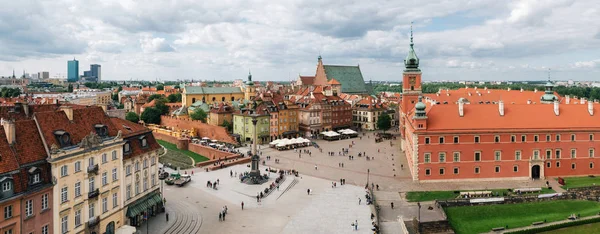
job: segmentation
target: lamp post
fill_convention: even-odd
[[[369,181],[370,169],[367,169],[367,184],[366,185],[368,189]]]
[[[421,206],[420,202],[417,203],[418,207],[418,229],[420,233],[420,220],[421,222],[420,217],[420,212]]]

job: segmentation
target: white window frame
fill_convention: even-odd
[[[48,204],[49,194],[47,193],[42,195],[41,204],[41,209],[44,210],[48,209]]]
[[[515,160],[518,161],[522,159],[522,151],[520,150],[516,150],[515,153]]]
[[[78,181],[74,184],[74,189],[75,197],[77,197],[81,196],[81,183],[82,182]]]
[[[430,163],[431,161],[431,153],[424,153],[424,163]]]
[[[113,182],[118,180],[117,168],[113,168],[112,171],[112,178]]]
[[[501,161],[501,151],[497,150],[498,151],[494,151],[494,157],[495,161]]]
[[[75,219],[74,217],[74,223],[75,227],[79,227],[82,224],[81,219],[81,209],[79,209],[74,212]]]
[[[68,215],[61,217],[61,233],[64,234],[68,233],[69,229],[68,231]]]
[[[61,203],[69,202],[68,201],[68,188],[69,187],[65,186],[61,188]]]
[[[26,217],[30,217],[33,216],[33,201],[31,198],[30,200],[26,200],[25,205],[25,213]]]
[[[445,163],[446,161],[446,153],[444,152],[439,152],[438,155],[438,159],[440,163]]]

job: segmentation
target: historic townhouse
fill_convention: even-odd
[[[141,125],[117,118],[111,118],[112,123],[122,134],[123,140],[122,167],[118,172],[121,176],[120,189],[123,196],[117,198],[123,209],[124,224],[134,226],[138,226],[143,222],[143,218],[145,214],[153,216],[162,211],[163,203],[160,193],[160,189],[158,157],[158,151],[161,147],[157,142],[154,137],[151,130]]]
[[[258,137],[258,144],[265,144],[269,142],[270,137],[269,132],[270,134],[270,114],[263,108],[255,108],[251,109],[243,108],[233,113],[233,117],[234,127],[233,132],[239,136],[242,143],[249,143],[251,142],[254,126],[251,119],[256,118],[258,121],[256,126]],[[253,106],[257,106],[256,104],[252,104]]]
[[[12,135],[12,133],[6,134],[6,131],[3,125],[3,131],[0,131],[0,152],[2,163],[0,163],[0,184],[2,188],[0,195],[0,205],[2,208],[3,217],[0,221],[0,233],[5,233],[10,234],[15,233],[22,233],[22,216],[21,199],[23,196],[25,188],[22,186],[28,180],[21,174],[19,163],[16,156],[12,150],[7,136]],[[10,124],[14,127],[14,123]]]
[[[543,179],[547,177],[595,175],[599,174],[597,168],[600,158],[596,153],[596,149],[600,149],[600,117],[598,104],[584,99],[574,99],[559,97],[553,92],[553,84],[548,80],[544,92],[515,90],[460,89],[456,91],[442,90],[436,94],[428,95],[423,99],[421,92],[421,72],[418,67],[419,61],[414,51],[411,36],[411,46],[405,62],[402,101],[400,107],[400,130],[402,134],[402,149],[406,155],[413,180],[420,181]]]
[[[383,104],[374,98],[369,96],[364,99],[360,100],[359,102],[354,105],[353,115],[354,127],[365,130],[377,130],[377,121],[379,117],[382,113],[386,113],[387,109]]]
[[[289,96],[285,96],[283,100],[278,100],[276,104],[279,112],[278,130],[279,134],[277,138],[278,139],[282,138],[297,137],[299,132],[298,123],[298,106],[294,103],[289,100]]]
[[[76,109],[63,105],[59,111],[43,112],[35,113],[34,117],[47,153],[55,185],[53,189],[54,196],[52,201],[54,222],[53,233],[112,233],[123,224],[121,184],[122,153],[126,145],[117,129],[99,106]]]

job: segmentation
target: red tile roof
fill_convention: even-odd
[[[54,135],[54,131],[61,130],[68,132],[71,137],[71,141],[72,145],[76,145],[86,136],[95,131],[94,124],[105,124],[108,128],[109,136],[116,136],[118,129],[113,125],[111,120],[104,112],[101,107],[89,107],[78,109],[73,109],[73,119],[72,121],[68,119],[66,114],[62,110],[49,112],[40,112],[35,114],[34,116],[38,122],[40,128],[43,136],[48,146],[55,144],[60,146]]]
[[[334,85],[341,85],[340,81],[339,83],[335,78],[333,78],[327,82],[327,84]]]
[[[550,129],[559,130],[600,129],[600,105],[594,104],[594,115],[590,116],[587,109],[587,104],[559,104],[559,115],[554,115],[554,104],[508,104],[504,103],[504,116],[499,116],[499,104],[486,104],[480,105],[464,104],[464,115],[460,117],[458,111],[458,105],[454,104],[440,105],[434,105],[428,104],[426,111],[428,117],[427,122],[427,131],[523,131],[524,129],[531,130],[546,130]]]
[[[147,132],[150,132],[151,130],[142,125],[128,121],[128,120],[121,119],[116,117],[111,117],[110,119],[113,124],[117,130],[121,130],[123,138],[133,135],[136,135]]]
[[[302,83],[302,85],[312,85],[314,84],[315,76],[299,76],[300,79]]]
[[[43,160],[47,158],[47,153],[37,127],[35,121],[31,119],[32,120],[23,120],[15,122],[16,138],[16,143],[14,147],[18,156],[20,164],[25,164],[38,161]]]
[[[479,102],[496,101],[502,100],[508,104],[514,103],[515,104],[526,104],[528,100],[532,102],[540,103],[541,96],[544,95],[544,91],[526,91],[499,89],[490,89],[480,88],[476,89],[472,88],[461,88],[457,90],[442,90],[437,94],[423,94],[427,98],[442,103],[446,102],[451,103],[456,103],[461,98],[465,98],[472,104],[478,104]],[[559,102],[564,103],[565,99],[561,97],[556,93],[554,94],[559,98]]]
[[[119,118],[113,117],[109,119],[111,120],[116,129],[120,130],[124,139],[129,141],[132,152],[130,154],[126,154],[124,158],[129,158],[147,153],[148,152],[156,150],[161,147],[157,142],[152,133],[152,131],[144,126]],[[148,146],[149,147],[143,148],[139,139],[140,136],[145,136]]]
[[[0,166],[0,173],[4,173],[19,169],[19,165],[14,153],[13,152],[7,140],[4,128],[0,126],[0,157],[1,161]]]

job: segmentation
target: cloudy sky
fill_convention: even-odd
[[[66,76],[67,60],[77,58],[80,62],[80,72],[89,69],[89,63],[100,63],[104,80],[142,79],[147,80],[205,79],[212,80],[231,80],[245,77],[250,69],[256,80],[293,80],[300,74],[314,76],[318,54],[322,55],[325,64],[360,65],[365,79],[395,81],[401,80],[402,63],[409,46],[410,22],[414,21],[415,48],[420,59],[424,80],[533,80],[546,79],[548,67],[552,69],[552,78],[559,80],[600,80],[600,2],[596,0],[534,0],[512,1],[482,0],[371,0],[367,1],[341,0],[334,1],[318,0],[227,0],[209,1],[187,0],[110,0],[94,1],[72,0],[24,0],[18,1],[0,0],[0,75],[27,72],[50,71],[51,76]]]

